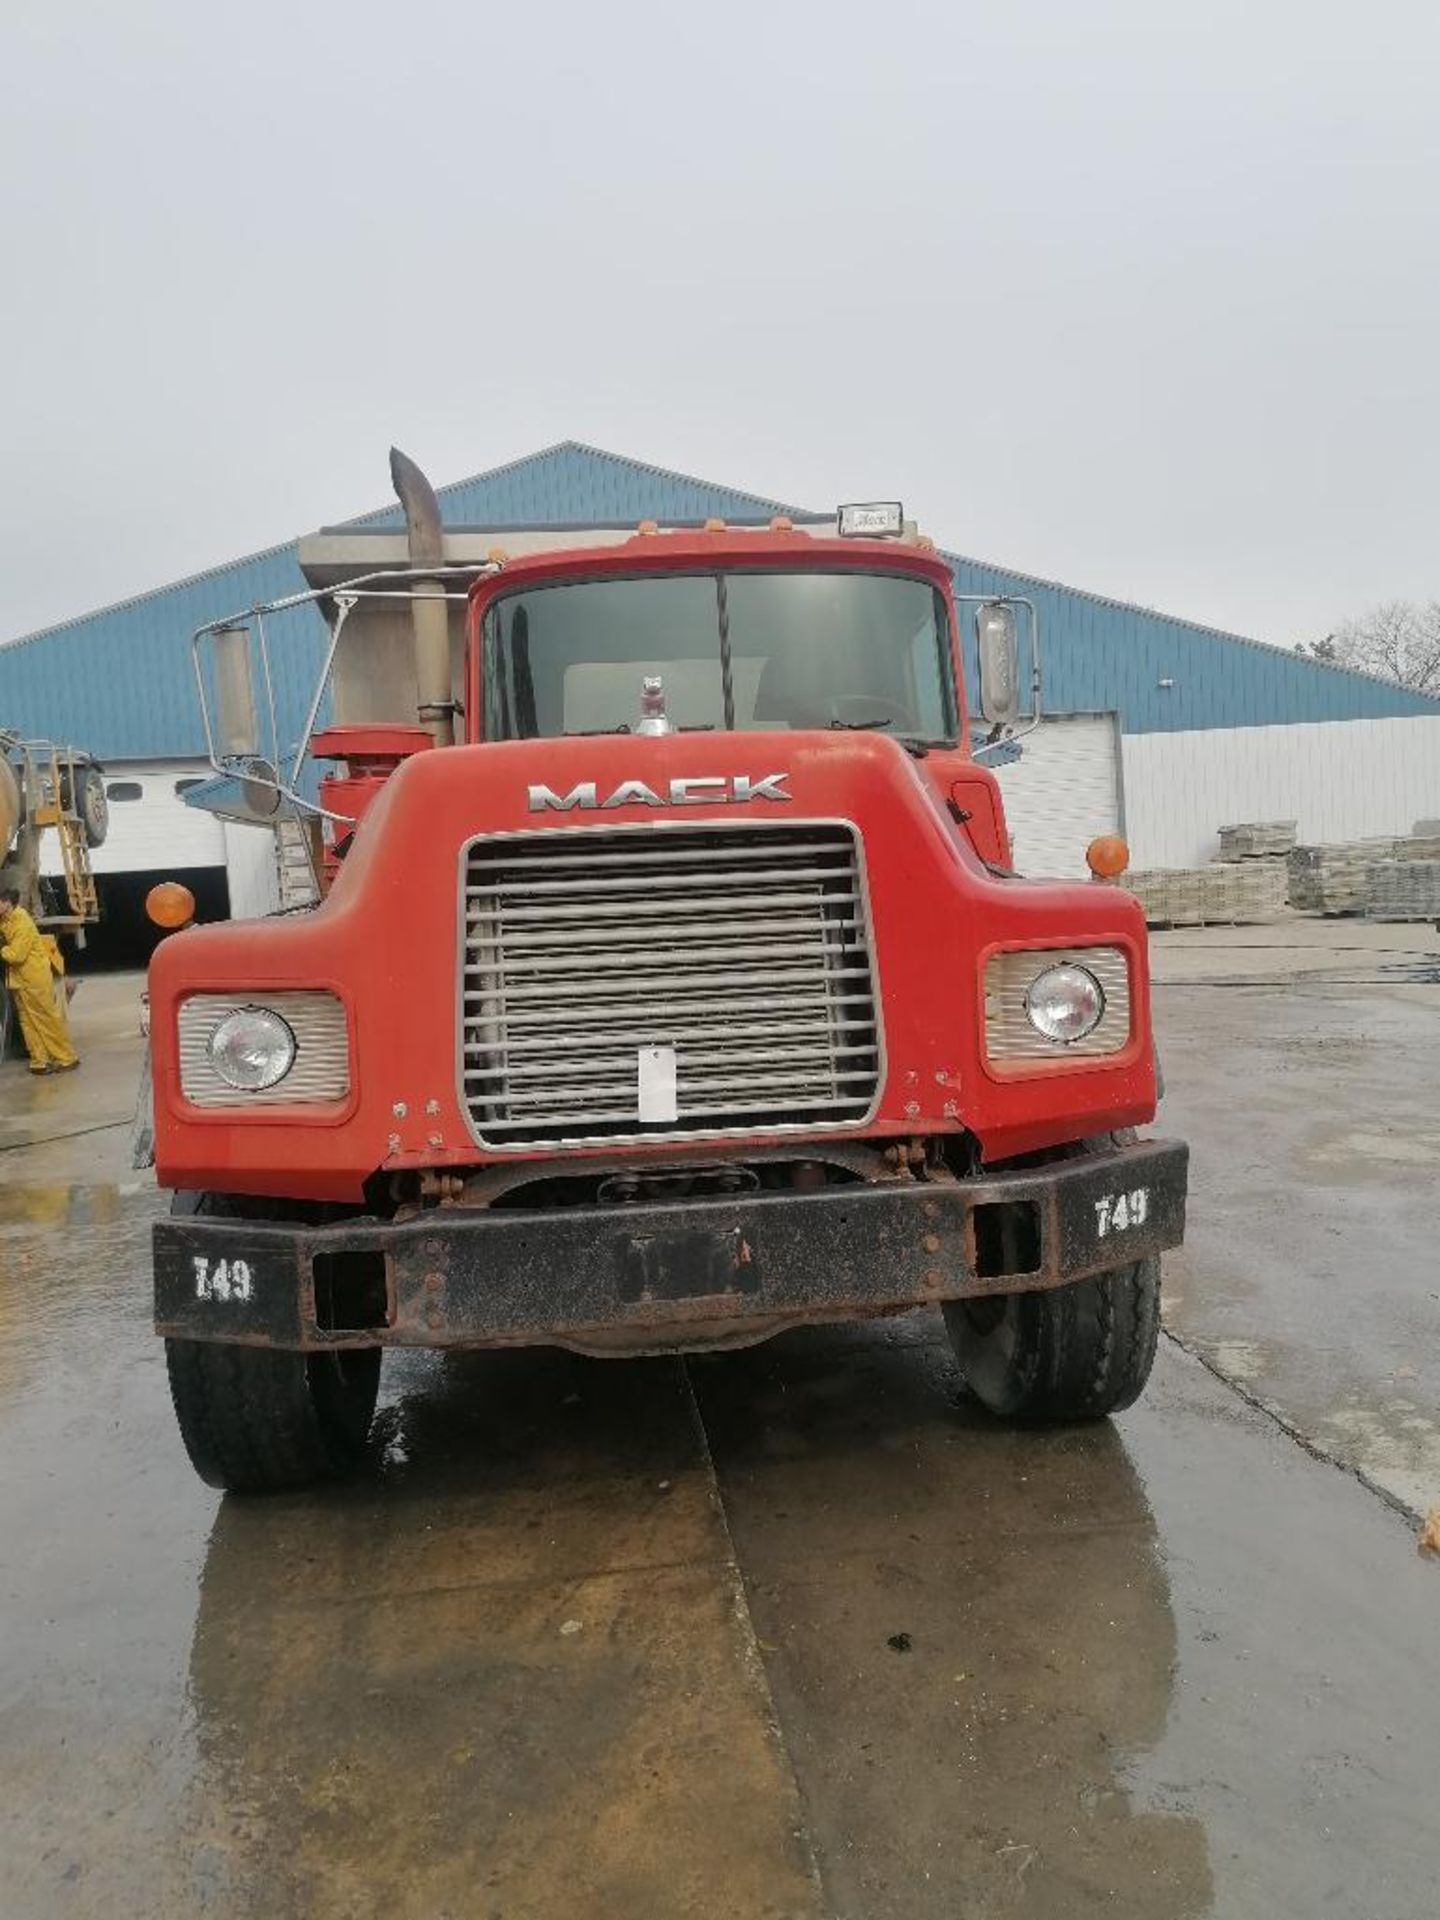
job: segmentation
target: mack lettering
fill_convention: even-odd
[[[596,782],[579,782],[563,794],[544,784],[531,784],[528,789],[529,812],[610,810],[629,805],[657,807],[731,803],[742,804],[761,800],[784,804],[794,799],[786,787],[787,773],[776,772],[761,776],[680,776],[669,781],[662,791],[639,779],[623,780],[602,799]]]

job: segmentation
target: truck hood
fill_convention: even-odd
[[[326,1164],[309,1189],[347,1198],[379,1167],[466,1165],[494,1157],[477,1146],[459,1095],[456,1036],[460,968],[459,909],[469,847],[478,841],[545,833],[665,832],[707,825],[847,825],[857,833],[876,999],[883,1015],[883,1083],[872,1117],[854,1130],[867,1138],[968,1130],[992,1159],[1149,1120],[1155,1110],[1144,927],[1137,901],[1116,886],[1022,881],[987,869],[950,817],[926,767],[882,735],[789,732],[628,736],[515,742],[420,753],[402,766],[367,813],[326,903],[305,915],[201,928],[162,944],[151,965],[160,1177],[188,1158],[181,1184],[199,1185],[222,1164],[229,1182],[265,1181],[257,1190],[288,1191],[306,1154]],[[179,1097],[173,1005],[195,991],[262,997],[265,989],[328,988],[346,1005],[355,1078],[345,1105],[309,1116],[293,1108],[199,1114]],[[1100,946],[1122,949],[1128,973],[1133,1035],[1122,1053],[997,1067],[984,1053],[984,981],[988,957],[1003,949]]]

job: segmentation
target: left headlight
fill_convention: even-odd
[[[1073,962],[1047,968],[1035,978],[1025,996],[1025,1011],[1030,1024],[1048,1040],[1064,1044],[1072,1044],[1085,1038],[1098,1026],[1105,1013],[1106,997],[1100,982],[1088,968]]]
[[[339,998],[327,990],[262,989],[249,992],[191,994],[179,1003],[176,1019],[181,1093],[194,1106],[237,1109],[281,1104],[299,1107],[343,1100],[351,1090],[351,1066],[346,1011]]]
[[[215,1026],[209,1037],[205,1051],[215,1072],[229,1087],[246,1092],[262,1092],[275,1086],[290,1073],[297,1056],[296,1036],[287,1021],[271,1010],[250,1005],[231,1012]]]

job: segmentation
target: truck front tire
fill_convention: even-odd
[[[379,1347],[306,1353],[228,1343],[169,1338],[165,1342],[172,1399],[181,1434],[194,1469],[211,1486],[238,1493],[260,1493],[295,1489],[351,1472],[363,1454],[377,1397],[382,1355]],[[258,1216],[286,1212],[285,1203],[250,1202],[236,1195],[177,1193],[172,1212]]]
[[[293,1490],[350,1472],[362,1456],[377,1396],[381,1358],[378,1348],[311,1354],[171,1338],[165,1341],[172,1398],[183,1441],[196,1472],[211,1486],[239,1494]]]
[[[1153,1365],[1159,1330],[1160,1267],[1158,1258],[1150,1258],[1053,1289],[955,1301],[943,1308],[947,1330],[967,1388],[994,1415],[1022,1424],[1073,1423],[1097,1420],[1130,1406],[1141,1394]]]

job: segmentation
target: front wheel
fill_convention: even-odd
[[[1141,1394],[1152,1368],[1159,1331],[1160,1265],[1154,1257],[1049,1290],[958,1300],[944,1305],[946,1329],[969,1391],[993,1414],[1023,1424],[1058,1424],[1097,1420],[1130,1406]]]
[[[210,1485],[239,1494],[294,1489],[348,1473],[362,1456],[377,1396],[381,1357],[379,1348],[309,1354],[172,1338],[165,1341],[172,1398],[183,1441],[196,1472]]]
[[[382,1355],[379,1347],[306,1353],[169,1337],[165,1342],[172,1399],[182,1438],[196,1472],[210,1485],[240,1494],[291,1490],[348,1473],[363,1455],[377,1397]],[[182,1192],[173,1197],[174,1214],[261,1218],[305,1213],[304,1204],[256,1200],[227,1194]]]

